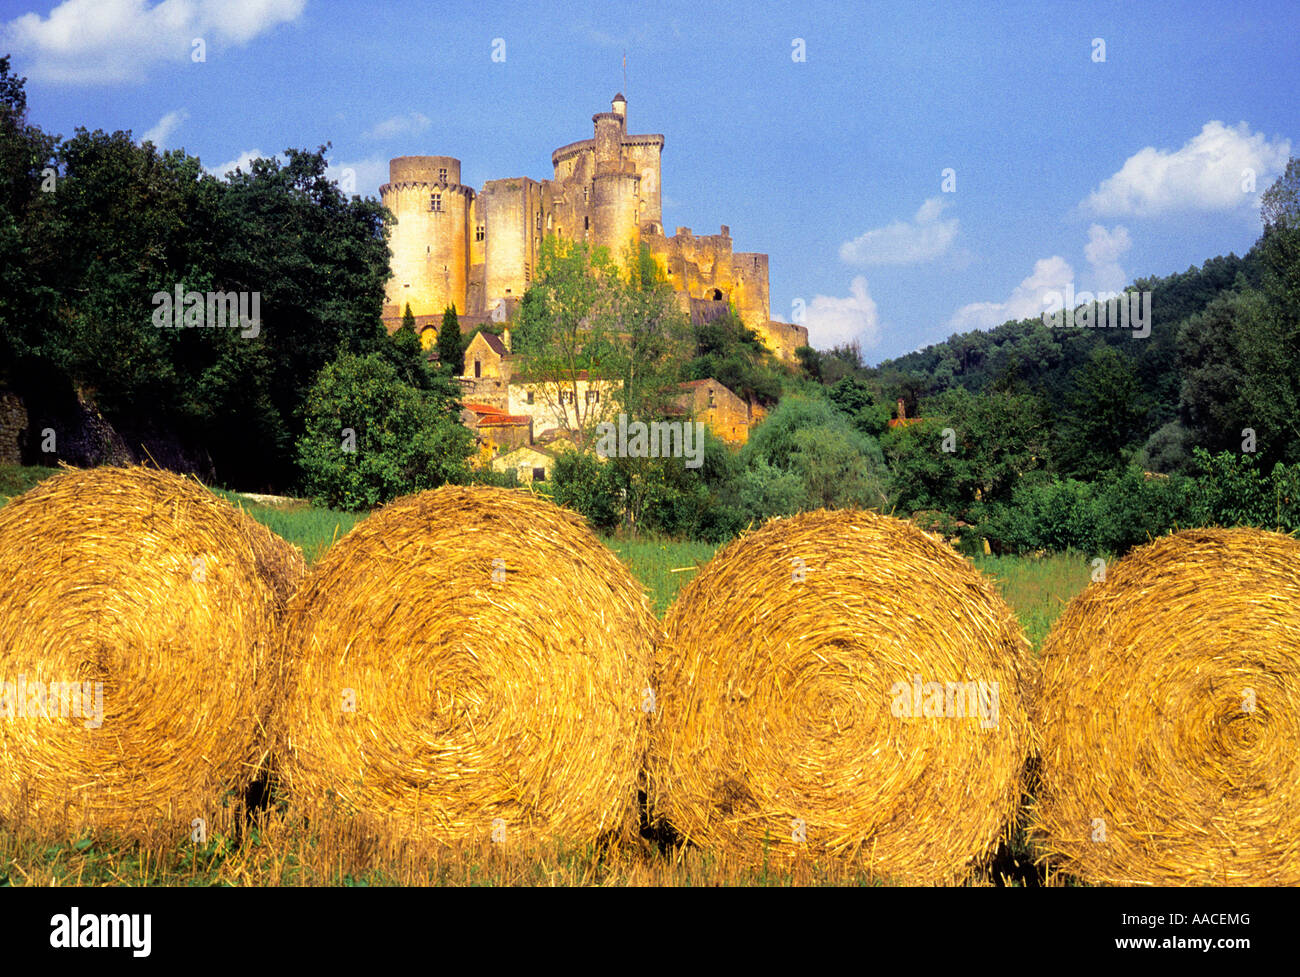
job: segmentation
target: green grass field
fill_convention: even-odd
[[[378,853],[370,840],[358,838],[341,824],[326,842],[314,828],[287,819],[274,807],[260,826],[240,839],[216,838],[201,846],[184,843],[115,844],[111,839],[86,837],[68,842],[0,828],[0,885],[101,884],[235,885],[516,884],[786,885],[793,884],[880,884],[878,880],[847,871],[833,863],[784,864],[778,869],[722,863],[699,851],[667,856],[650,845],[600,856],[588,851],[514,853],[508,857],[491,849],[418,858]],[[1091,568],[1083,555],[1059,554],[1041,557],[977,557],[974,564],[994,581],[1018,617],[1037,651],[1067,601],[1087,584]],[[657,614],[662,616],[678,592],[713,555],[715,546],[702,543],[605,538],[605,542],[641,582]],[[224,490],[213,490],[303,550],[310,565],[363,516],[311,506],[299,501],[265,505]],[[53,469],[0,466],[0,505],[54,473]],[[1014,849],[1022,864],[1029,854],[1020,842]]]

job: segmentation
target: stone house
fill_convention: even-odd
[[[715,379],[707,378],[681,383],[682,392],[677,399],[677,404],[687,413],[699,420],[704,421],[711,432],[720,439],[733,445],[746,443],[752,419],[750,406],[728,388]]]

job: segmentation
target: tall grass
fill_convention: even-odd
[[[365,517],[365,513],[352,513],[340,510],[314,507],[300,500],[288,500],[283,504],[269,505],[255,502],[239,494],[220,489],[212,490],[284,539],[300,547],[309,566],[313,563],[334,543]]]
[[[656,614],[662,618],[677,593],[712,556],[716,548],[715,544],[696,542],[675,542],[605,538],[604,542],[629,568],[634,576],[648,592]]]
[[[1067,603],[1089,583],[1092,569],[1088,559],[1084,554],[1068,552],[1035,557],[997,556],[979,556],[972,560],[978,568],[992,578],[1024,628],[1037,654],[1041,651],[1045,638]]]

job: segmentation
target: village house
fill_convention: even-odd
[[[617,415],[614,382],[591,378],[586,371],[578,371],[570,382],[560,385],[523,372],[520,357],[512,352],[509,328],[500,335],[485,331],[477,332],[464,352],[464,372],[457,378],[463,402],[462,421],[473,431],[484,462],[561,437],[579,427],[587,428]],[[712,377],[680,384],[681,392],[675,399],[675,413],[703,421],[714,435],[732,446],[746,443],[749,429],[766,415],[760,406],[748,404],[719,381]],[[550,470],[547,463],[528,466]]]
[[[682,392],[675,401],[684,412],[699,420],[704,421],[709,430],[718,438],[732,445],[744,444],[747,440],[750,426],[755,423],[750,406],[714,377],[681,383]]]

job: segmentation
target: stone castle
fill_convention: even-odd
[[[461,160],[444,156],[403,156],[390,160],[390,181],[380,188],[382,203],[397,217],[390,241],[392,277],[387,285],[384,319],[394,329],[408,303],[420,326],[435,327],[444,309],[454,305],[466,327],[508,315],[531,282],[543,239],[549,234],[606,248],[619,261],[629,246],[645,245],[661,266],[683,309],[697,321],[718,315],[730,304],[781,360],[793,361],[795,349],[809,342],[806,328],[770,319],[768,256],[758,252],[735,252],[727,225],[718,234],[697,236],[684,226],[668,237],[663,231],[661,201],[662,134],[631,135],[627,130],[627,101],[618,93],[608,111],[593,115],[594,137],[560,147],[552,153],[553,179],[539,181],[524,177],[487,181],[479,192],[461,183]]]

